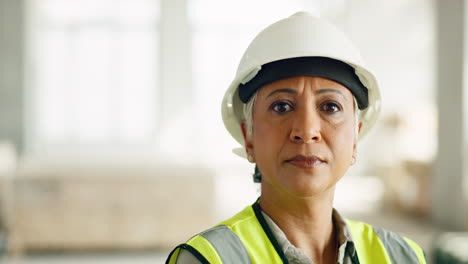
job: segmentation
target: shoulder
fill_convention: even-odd
[[[354,244],[358,250],[359,246],[362,250],[372,244],[374,248],[378,243],[386,253],[390,259],[397,260],[408,260],[409,259],[414,260],[414,263],[425,263],[425,255],[421,247],[416,242],[396,232],[375,226],[362,222],[347,220],[345,221],[352,235]],[[395,263],[400,263],[399,261]]]
[[[255,212],[254,211],[252,207],[253,206],[248,206],[243,209],[243,210],[239,212],[235,215],[228,219],[219,223],[218,226],[223,225],[233,229],[240,227],[243,225],[247,224],[249,221],[256,220]]]
[[[180,264],[185,263],[222,263],[222,259],[234,253],[231,252],[236,252],[238,258],[244,258],[248,259],[248,255],[242,242],[233,230],[245,229],[245,224],[255,216],[251,206],[248,206],[243,210],[227,220],[221,222],[209,229],[199,233],[191,238],[185,243],[178,246],[171,253],[168,258],[168,262]],[[195,258],[200,262],[193,262]]]

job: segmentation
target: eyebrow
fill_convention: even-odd
[[[289,88],[282,88],[271,92],[267,97],[267,98],[275,94],[280,93],[297,94],[297,91],[293,89]],[[320,94],[329,92],[333,92],[338,94],[342,96],[346,101],[347,99],[343,94],[341,91],[333,89],[321,89],[317,91],[316,90],[315,94]]]

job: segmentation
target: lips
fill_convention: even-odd
[[[314,155],[306,156],[302,155],[298,155],[292,158],[293,159],[286,160],[286,162],[292,165],[297,167],[306,169],[315,168],[326,162],[324,160]]]

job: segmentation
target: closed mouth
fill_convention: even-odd
[[[301,168],[305,168],[305,169],[318,167],[319,166],[326,162],[325,161],[319,157],[318,157],[314,155],[306,156],[302,155],[298,155],[294,157],[285,161],[288,163],[294,166]]]

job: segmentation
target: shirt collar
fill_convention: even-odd
[[[345,221],[337,211],[336,209],[333,209],[332,214],[332,220],[334,224],[337,229],[337,237],[339,244],[339,250],[338,263],[342,263],[346,255],[351,256],[355,255],[355,249],[353,240],[352,235]],[[300,248],[296,248],[287,238],[285,234],[273,220],[262,210],[261,212],[278,243],[288,259],[292,258],[296,260],[303,259],[306,257],[308,258]]]

